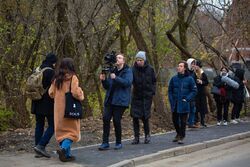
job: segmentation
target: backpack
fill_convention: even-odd
[[[32,100],[37,100],[41,99],[43,95],[47,90],[47,88],[45,89],[44,90],[42,82],[43,78],[43,72],[48,69],[54,70],[52,68],[48,67],[46,67],[42,69],[39,67],[37,67],[33,73],[29,76],[26,82],[26,87],[25,92],[26,96]]]

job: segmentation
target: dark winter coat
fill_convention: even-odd
[[[153,95],[155,95],[156,81],[155,73],[153,68],[149,65],[147,61],[146,61],[144,66],[140,67],[135,63],[132,69],[133,73],[133,89],[132,94],[131,111],[130,113],[132,117],[138,118],[142,118],[142,117],[146,118],[146,119],[150,117],[151,113],[151,107]]]
[[[232,97],[231,101],[234,103],[243,103],[244,101],[244,85],[243,81],[244,79],[244,75],[245,71],[242,69],[236,69],[234,79],[233,77],[234,81],[235,81],[239,84],[239,88],[237,89],[232,89]]]
[[[43,88],[47,90],[40,100],[33,100],[32,102],[31,113],[35,114],[48,115],[53,115],[54,113],[54,100],[51,98],[50,97],[48,93],[48,90],[52,82],[52,80],[54,76],[54,68],[52,63],[46,60],[45,60],[40,67],[41,69],[47,67],[53,68],[51,69],[46,69],[43,73],[43,81],[42,79]]]
[[[200,79],[202,80],[202,84],[198,83],[197,80],[198,79],[197,75],[195,75],[195,79],[197,87],[197,91],[198,91],[196,96],[195,99],[196,111],[199,112],[207,113],[208,111],[207,105],[206,92],[206,88],[208,84],[208,79],[205,73],[202,70]]]
[[[190,101],[194,98],[197,93],[197,88],[193,78],[187,74],[178,74],[171,78],[168,89],[168,96],[170,103],[172,112],[177,111],[177,113],[189,113],[190,111]]]
[[[106,88],[106,94],[104,104],[105,106],[109,105],[113,105],[125,107],[128,107],[130,103],[131,95],[131,89],[133,78],[132,70],[126,64],[116,77],[117,78],[113,79],[109,78],[101,82],[105,90]],[[117,73],[117,69],[115,69],[115,73]]]
[[[223,78],[219,75],[214,78],[213,86],[215,86],[220,89],[224,89],[226,94],[224,95],[226,96],[223,96],[215,94],[213,95],[215,100],[216,101],[220,102],[224,102],[231,99],[232,95],[232,87],[231,87],[220,79]]]

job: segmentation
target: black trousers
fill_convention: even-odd
[[[144,117],[140,118],[133,118],[133,123],[134,133],[134,137],[138,137],[139,139],[140,134],[140,130],[139,119],[141,119],[143,123],[144,132],[145,136],[149,135],[150,131],[149,126],[149,118],[145,119]]]
[[[238,119],[240,116],[240,112],[242,108],[243,104],[244,103],[233,103],[233,106],[231,115],[231,119]]]
[[[186,126],[186,124],[188,113],[177,113],[176,111],[172,113],[172,119],[177,135],[181,137],[182,138],[186,137],[185,136]]]
[[[224,101],[226,102],[221,102],[220,100],[216,100],[217,114],[217,121],[222,121],[222,107],[223,109],[223,120],[228,121],[228,114],[229,104],[229,100]]]
[[[110,106],[105,106],[105,109],[103,117],[103,143],[107,143],[109,142],[110,126],[110,122],[112,117],[113,119],[113,123],[115,131],[116,143],[117,144],[121,144],[121,136],[122,132],[121,123],[122,116],[126,108],[127,107],[118,106],[108,105]]]

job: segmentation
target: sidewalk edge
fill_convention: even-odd
[[[115,164],[108,166],[111,167],[133,167],[144,164],[159,160],[176,156],[190,153],[204,149],[212,147],[230,142],[238,140],[241,140],[246,138],[250,138],[250,131],[242,133],[240,133],[233,135],[212,140],[202,142],[189,145],[185,146],[177,147],[159,151],[158,152],[139,157],[122,161]]]

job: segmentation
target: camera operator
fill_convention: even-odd
[[[123,54],[118,54],[116,57],[116,66],[113,71],[112,70],[110,74],[107,78],[105,73],[100,74],[100,79],[102,83],[103,87],[106,91],[106,94],[104,103],[103,126],[103,141],[99,148],[99,150],[108,150],[109,148],[109,143],[110,123],[112,116],[113,118],[113,122],[115,130],[116,142],[114,149],[120,149],[122,148],[121,139],[121,119],[124,112],[126,108],[128,108],[130,101],[131,92],[131,88],[133,77],[132,71],[130,67],[129,66],[125,64],[125,58]]]

